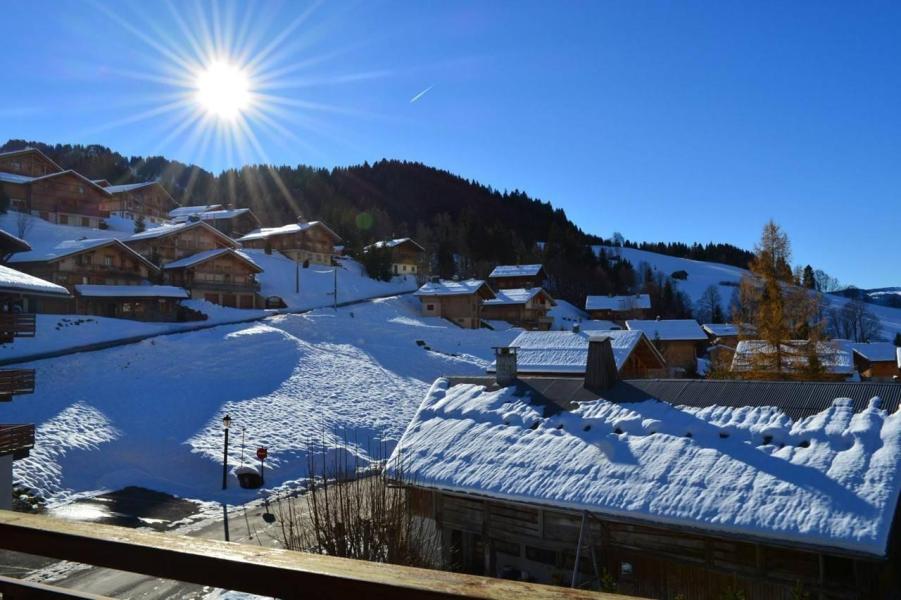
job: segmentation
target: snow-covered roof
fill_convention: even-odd
[[[293,223],[277,227],[257,229],[238,239],[239,242],[258,240],[276,236],[292,234],[308,230],[315,227],[319,227],[324,229],[328,232],[337,240],[342,240],[337,234],[320,221],[310,221],[312,222]]]
[[[484,305],[512,305],[525,304],[539,294],[544,293],[550,298],[550,296],[540,287],[522,288],[497,290],[495,298],[485,301]],[[551,305],[554,301],[551,299]]]
[[[179,207],[168,212],[170,218],[184,217],[196,214],[222,209],[224,205],[218,204],[211,205],[187,206]]]
[[[851,343],[852,351],[870,362],[894,362],[897,358],[897,348],[892,342],[872,342],[868,343]]]
[[[229,254],[233,255],[252,266],[258,272],[263,270],[251,259],[246,255],[229,248],[219,248],[210,250],[202,251],[175,261],[170,262],[164,265],[163,269],[167,270],[191,267],[196,265],[218,257],[225,254]]]
[[[41,248],[15,254],[9,259],[9,263],[45,262],[57,260],[67,256],[112,245],[117,247],[152,269],[157,269],[153,264],[117,239],[111,238],[71,240],[64,241],[50,248]]]
[[[50,295],[59,296],[69,296],[68,291],[63,287],[58,285],[13,269],[6,266],[0,265],[0,292],[23,294]]]
[[[236,242],[223,233],[202,221],[195,221],[177,224],[164,224],[130,236],[124,241],[131,242],[159,238],[195,227],[202,227],[206,228],[212,233],[224,241],[226,241],[232,246],[236,247]]]
[[[702,328],[710,335],[716,337],[734,337],[738,335],[738,327],[733,324],[722,324],[724,323],[716,324],[709,323],[705,324],[702,324]]]
[[[34,177],[11,173],[4,172],[0,172],[0,182],[10,183],[17,184],[23,184],[28,183],[34,180]]]
[[[409,237],[406,237],[389,240],[383,240],[375,242],[365,247],[364,246],[364,251],[374,248],[378,249],[385,248],[394,248],[403,244],[412,244],[421,251],[425,251],[423,247]]]
[[[0,229],[0,245],[4,245],[8,247],[11,252],[21,252],[30,251],[32,248],[28,242],[4,230]]]
[[[644,334],[638,331],[627,331],[621,330],[601,331],[575,332],[567,331],[524,331],[509,345],[517,348],[517,370],[521,373],[543,373],[580,374],[585,373],[590,339],[606,337],[610,339],[617,369],[622,369],[628,358],[641,342]],[[495,366],[493,362],[488,371],[493,373]],[[656,349],[645,340],[658,356]],[[665,364],[664,358],[660,357],[661,365]]]
[[[819,362],[826,372],[834,374],[853,374],[855,370],[851,343],[846,340],[831,340],[818,342],[816,348]],[[763,355],[772,355],[776,352],[771,344],[762,340],[744,340],[738,342],[730,370],[738,372],[755,370],[763,367],[754,358]],[[781,345],[783,355],[782,360],[783,367],[800,371],[808,367],[809,361],[806,347],[810,343],[806,340],[791,340]]]
[[[697,321],[690,319],[674,319],[670,320],[626,320],[626,327],[631,330],[641,330],[652,340],[658,339],[662,341],[701,341],[709,339]]]
[[[157,185],[158,181],[147,181],[149,182],[144,182],[128,184],[114,185],[108,185],[105,189],[112,194],[123,193],[132,191],[150,186]]]
[[[901,488],[901,415],[880,410],[878,398],[856,415],[849,399],[836,399],[820,413],[793,421],[780,409],[768,406],[688,407],[653,401],[618,403],[601,399],[578,403],[571,411],[547,410],[515,386],[490,391],[476,384],[451,385],[447,378],[435,381],[389,460],[389,475],[421,487],[636,520],[655,525],[686,527],[732,536],[841,549],[884,557]]]
[[[190,296],[185,289],[176,286],[160,285],[93,285],[86,284],[75,286],[75,290],[78,295],[86,297],[119,297],[164,298],[186,299]]]
[[[109,188],[105,188],[97,183],[78,172],[70,169],[71,170],[60,171],[37,177],[31,178],[31,182],[35,182],[69,175],[74,176],[79,179],[107,195],[110,195],[108,191]]]
[[[232,219],[247,213],[252,214],[250,208],[238,208],[236,209],[223,209],[200,212],[196,212],[189,214],[172,217],[173,223],[183,223],[195,218],[203,220],[219,220]]]
[[[595,310],[610,310],[616,312],[625,312],[635,310],[646,310],[651,308],[651,302],[648,294],[635,294],[637,295],[601,296],[590,295],[586,297],[585,309],[590,311]]]
[[[414,294],[416,296],[443,296],[466,295],[475,294],[483,287],[487,287],[487,284],[482,280],[471,279],[462,281],[442,280],[435,282],[429,282],[420,287]]]
[[[542,268],[542,264],[531,264],[527,265],[500,265],[495,267],[490,274],[488,278],[527,277],[534,277],[538,275]]]

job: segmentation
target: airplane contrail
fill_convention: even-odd
[[[420,92],[410,99],[409,103],[411,104],[416,102],[419,100],[426,94],[433,89],[434,85],[433,85],[426,88]]]

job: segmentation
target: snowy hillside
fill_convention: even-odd
[[[450,374],[481,374],[491,359],[492,346],[508,344],[520,331],[462,330],[444,320],[419,317],[418,303],[408,295],[334,310],[325,308],[301,315],[284,315],[245,325],[231,325],[148,340],[134,345],[36,362],[38,388],[34,394],[2,407],[5,422],[36,422],[38,443],[30,458],[15,463],[15,480],[36,488],[58,503],[77,493],[139,485],[191,498],[242,502],[256,496],[256,492],[236,489],[220,492],[222,439],[221,418],[227,413],[233,418],[231,460],[233,467],[241,463],[241,431],[246,428],[247,460],[259,444],[270,447],[266,484],[274,487],[304,476],[307,446],[346,429],[364,444],[369,437],[398,440],[435,377]]]
[[[674,280],[680,290],[686,293],[695,303],[709,285],[716,285],[719,290],[724,310],[728,313],[728,304],[732,295],[743,275],[747,273],[745,269],[723,264],[698,261],[669,256],[630,248],[615,248],[606,247],[608,255],[617,252],[637,269],[641,263],[647,263],[656,272],[669,275],[676,271],[683,270],[689,274],[687,280]],[[901,310],[877,305],[867,305],[881,321],[883,329],[882,336],[890,340],[896,333],[901,332]],[[823,296],[832,307],[840,307],[846,303],[847,299],[831,295]],[[594,246],[596,254],[602,246]]]

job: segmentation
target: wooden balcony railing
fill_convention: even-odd
[[[12,369],[8,370],[0,370],[0,402],[9,401],[14,395],[27,394],[33,393],[35,388],[35,371],[32,369]]]
[[[34,314],[24,313],[0,313],[0,343],[7,343],[12,342],[15,337],[34,337],[36,329],[36,319]]]
[[[0,424],[0,455],[5,455],[12,454],[14,459],[24,458],[28,456],[35,443],[35,426],[32,424]]]
[[[614,600],[628,597],[588,591],[353,560],[266,547],[237,544],[214,540],[142,531],[100,524],[58,520],[39,515],[0,511],[0,549],[9,550],[195,584],[280,598],[355,599],[471,599],[524,600],[577,599]],[[57,598],[90,597],[67,589],[42,587],[41,594],[27,595],[30,584],[0,579],[0,592],[12,598]]]

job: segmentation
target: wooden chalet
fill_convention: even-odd
[[[124,240],[125,244],[159,267],[171,262],[185,258],[200,252],[226,248],[232,249],[237,248],[237,243],[226,235],[202,221],[195,221],[174,225],[165,225],[149,229],[145,231],[134,235]]]
[[[341,241],[340,237],[322,222],[318,221],[300,222],[277,227],[257,229],[238,239],[242,247],[256,249],[262,249],[270,253],[274,251],[280,252],[292,260],[306,264],[331,265],[335,254],[335,245]]]
[[[158,275],[159,271],[157,267],[117,239],[106,238],[65,241],[48,250],[35,250],[18,253],[10,259],[10,264],[24,272],[65,287],[71,293],[75,293],[75,285],[84,284],[95,286],[117,286],[142,285]],[[48,313],[61,313],[78,312],[75,299],[35,298],[31,307],[35,312]]]
[[[97,181],[108,193],[109,197],[101,203],[101,207],[111,215],[133,220],[143,217],[146,224],[160,224],[166,221],[170,210],[177,208],[178,204],[161,184],[157,181],[117,185],[110,185],[104,180]]]
[[[590,343],[590,339],[609,338],[618,376],[624,379],[638,379],[667,376],[666,360],[645,335],[639,331],[611,330],[607,331],[599,330],[583,331],[579,329],[574,331],[525,331],[509,344],[516,354],[516,370],[520,375],[532,377],[584,377]],[[487,370],[488,374],[496,373],[496,361]]]
[[[64,170],[37,149],[28,148],[22,150],[0,154],[0,186],[10,198],[10,207],[14,210],[28,212],[52,223],[96,228],[108,214],[103,208],[103,203],[110,197],[103,187],[72,170]]]
[[[364,248],[364,253],[376,250],[390,251],[391,256],[391,270],[394,275],[417,275],[420,269],[420,265],[425,249],[411,238],[406,237],[395,239],[378,241]]]
[[[259,295],[260,286],[255,277],[263,270],[245,255],[230,248],[219,248],[200,252],[166,264],[163,268],[164,278],[168,284],[188,289],[191,298],[204,300],[227,307],[250,309],[265,306]]]
[[[669,320],[658,319],[654,320],[626,320],[626,329],[642,331],[661,352],[665,358],[668,366],[672,369],[672,375],[691,374],[697,370],[697,360],[708,341],[708,336],[695,320],[687,319]]]
[[[848,381],[858,377],[855,365],[851,343],[846,340],[819,341],[815,343],[805,340],[791,340],[782,344],[778,350],[766,341],[760,340],[743,340],[738,343],[731,364],[731,373],[734,378],[839,381]]]
[[[548,316],[549,309],[556,304],[552,297],[541,287],[527,289],[502,289],[497,291],[495,298],[483,301],[482,308],[482,319],[506,321],[516,326],[531,330],[549,330],[553,322],[552,318]]]
[[[36,315],[21,312],[22,298],[35,296],[65,298],[69,294],[63,287],[4,266],[0,266],[0,345],[12,344],[17,337],[36,337]],[[14,460],[27,457],[35,441],[35,429],[33,424],[0,424],[0,509],[10,509],[12,500],[12,464]],[[35,385],[35,373],[33,369],[0,370],[0,403],[8,402],[16,395],[33,393]]]
[[[646,294],[636,294],[634,295],[619,295],[597,296],[591,295],[586,297],[585,309],[589,314],[591,319],[602,320],[609,320],[622,323],[630,319],[645,319],[649,316],[651,308],[650,296]]]
[[[720,345],[730,347],[734,349],[737,346],[739,333],[737,325],[725,323],[709,323],[700,325],[707,335],[710,344]]]
[[[495,294],[487,284],[481,280],[449,281],[436,278],[419,288],[414,294],[420,300],[424,316],[439,317],[449,320],[463,328],[472,329],[477,329],[481,327],[483,301],[494,298]]]
[[[652,598],[689,598],[693,600],[815,598],[853,599],[901,597],[897,519],[901,466],[896,450],[901,441],[900,385],[863,383],[851,384],[682,380],[618,380],[610,346],[598,339],[589,350],[585,379],[520,376],[510,362],[513,352],[497,352],[504,365],[497,378],[441,378],[433,385],[388,463],[388,475],[407,490],[416,513],[440,533],[443,557],[459,571],[493,577],[598,589],[602,580],[620,593]],[[832,440],[846,437],[873,458],[850,461],[842,458],[849,446],[835,447]]]
[[[254,213],[248,208],[239,208],[235,209],[219,208],[219,209],[193,213],[183,216],[178,216],[172,219],[173,223],[178,223],[201,220],[228,236],[236,239],[260,228],[261,223]]]
[[[901,373],[898,362],[898,348],[892,342],[872,342],[868,343],[851,343],[855,367],[862,378],[870,380],[892,381],[897,379]]]
[[[183,311],[180,306],[180,301],[190,297],[187,291],[179,287],[163,285],[103,285],[79,284],[74,286],[75,306],[75,313],[79,314],[145,321],[173,322],[187,319],[188,311]]]
[[[527,265],[500,265],[495,267],[489,275],[488,280],[493,289],[497,290],[506,289],[547,287],[547,275],[542,265],[538,264],[531,264]]]

